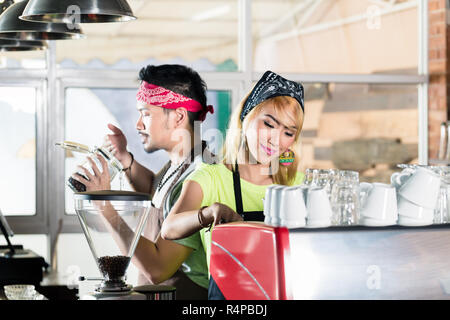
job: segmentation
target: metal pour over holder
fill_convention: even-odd
[[[74,194],[75,208],[78,217],[92,253],[103,278],[101,284],[96,288],[96,292],[128,292],[133,287],[125,283],[126,277],[126,272],[149,213],[151,203],[149,194],[126,191],[106,191],[81,192]]]

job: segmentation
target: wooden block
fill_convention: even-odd
[[[378,164],[387,164],[389,167],[396,164],[410,162],[416,155],[416,153],[410,155],[410,149],[405,145],[396,139],[380,138],[365,139],[367,138],[357,138],[357,139],[342,141],[338,141],[333,144],[331,152],[333,162],[337,168],[344,169],[363,171],[376,166]]]

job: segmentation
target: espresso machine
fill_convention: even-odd
[[[226,299],[235,300],[278,300],[323,299],[327,300],[340,299],[348,300],[397,299],[450,299],[450,224],[437,224],[414,227],[396,225],[383,227],[353,226],[339,226],[315,229],[278,227],[256,222],[234,222],[215,226],[212,235],[210,270],[211,274]]]
[[[135,288],[131,285],[126,283],[126,272],[136,247],[150,210],[151,202],[148,194],[126,191],[108,191],[79,192],[74,194],[75,209],[89,246],[100,272],[103,278],[79,277],[79,281],[97,281],[98,283],[93,291],[80,297],[81,300],[169,300],[175,298],[175,288],[167,286],[144,286]]]

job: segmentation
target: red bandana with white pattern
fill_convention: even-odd
[[[142,81],[142,82],[136,97],[138,101],[147,104],[162,107],[168,109],[174,109],[182,107],[191,112],[202,112],[199,117],[199,121],[204,121],[208,112],[215,113],[213,108],[210,104],[205,108],[197,101],[167,89],[163,87],[148,83],[146,81]]]

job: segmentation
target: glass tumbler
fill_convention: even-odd
[[[434,213],[434,223],[437,224],[450,223],[450,206],[449,202],[450,192],[450,167],[444,166],[439,167],[434,167],[433,170],[440,175],[440,189],[439,194]]]
[[[359,176],[358,172],[346,170],[339,170],[332,187],[331,196],[331,202],[333,213],[332,220],[332,224],[337,226],[356,225],[359,219],[360,204],[359,197]]]
[[[315,187],[324,188],[327,192],[329,199],[331,196],[331,192],[334,181],[337,174],[338,170],[334,169],[307,169],[305,176],[305,185],[309,187]]]

